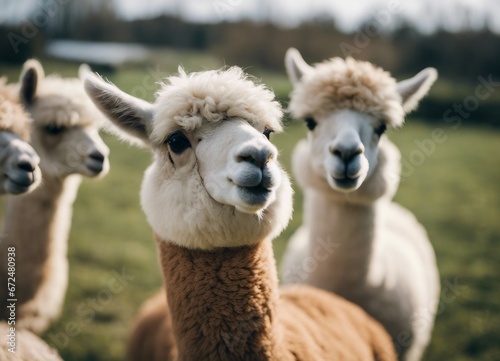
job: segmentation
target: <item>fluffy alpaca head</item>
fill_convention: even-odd
[[[97,105],[119,129],[153,149],[156,158],[146,172],[142,187],[142,204],[150,224],[159,237],[188,248],[207,249],[248,245],[276,236],[287,224],[291,215],[291,189],[289,179],[277,161],[277,150],[269,141],[270,133],[281,130],[281,108],[271,91],[249,79],[240,68],[234,67],[226,70],[198,72],[188,75],[180,68],[178,76],[169,77],[158,93],[154,105],[132,97],[94,75],[88,75],[85,84],[87,92]]]
[[[33,129],[31,135],[31,143],[41,158],[41,167],[44,177],[52,177],[63,178],[72,174],[80,174],[90,177],[103,176],[109,171],[109,163],[108,158],[109,150],[100,137],[98,131],[103,119],[102,115],[85,93],[82,80],[77,78],[71,79],[64,79],[53,75],[45,77],[44,71],[40,63],[35,60],[29,60],[24,65],[20,80],[20,97],[33,118]],[[80,68],[80,79],[90,70],[88,66],[82,64]]]
[[[304,119],[309,129],[309,139],[312,169],[327,180],[332,189],[342,192],[351,192],[357,190],[367,178],[371,176],[377,166],[379,141],[387,127],[401,127],[404,121],[404,115],[415,108],[437,78],[437,71],[432,68],[425,69],[410,79],[398,83],[389,73],[367,62],[351,59],[334,58],[311,67],[307,64],[296,49],[289,49],[286,55],[285,62],[288,73],[294,87],[291,96],[289,108],[294,117]]]
[[[17,94],[10,88],[5,85],[6,79],[0,77],[0,185],[0,194],[6,193],[17,194],[28,192],[37,187],[41,179],[41,172],[38,166],[40,160],[37,154],[27,142],[29,138],[31,123],[31,119],[25,111],[19,101]]]

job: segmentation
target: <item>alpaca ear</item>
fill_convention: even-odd
[[[429,67],[421,71],[412,78],[398,82],[397,86],[397,90],[402,99],[403,108],[406,114],[417,108],[419,102],[428,92],[438,76],[437,69]]]
[[[86,74],[91,73],[92,71],[89,65],[85,63],[82,63],[79,68],[78,71],[79,78],[83,81],[85,78]]]
[[[312,70],[312,67],[307,64],[302,57],[300,53],[297,49],[293,48],[289,48],[286,53],[285,58],[285,65],[288,75],[294,86],[299,83],[301,79],[304,75]]]
[[[92,73],[85,74],[84,84],[85,90],[91,99],[102,112],[118,129],[114,129],[114,127],[108,127],[110,131],[133,144],[138,145],[138,141],[144,145],[150,146],[149,138],[153,114],[153,105],[145,101],[129,95],[120,90],[115,86],[106,82],[100,77]]]
[[[42,66],[39,61],[34,59],[30,59],[24,63],[20,78],[21,87],[20,92],[21,99],[25,105],[29,105],[33,103],[38,87],[45,77],[45,74]]]

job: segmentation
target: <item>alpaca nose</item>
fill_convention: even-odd
[[[96,150],[95,150],[89,154],[89,158],[90,158],[97,161],[101,163],[103,163],[105,158],[104,155],[100,152]]]
[[[348,163],[356,157],[364,152],[364,146],[361,144],[353,146],[344,146],[340,145],[335,147],[330,147],[330,151],[334,156],[339,158],[345,162],[346,163]]]
[[[26,160],[22,160],[24,161],[20,161],[17,165],[18,168],[26,172],[34,172],[36,167],[35,165],[30,162]]]
[[[260,169],[263,169],[268,162],[272,159],[276,157],[276,150],[272,148],[265,146],[249,145],[245,146],[237,152],[236,157],[237,162],[247,162],[254,165]]]

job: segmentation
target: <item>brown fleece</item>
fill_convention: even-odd
[[[164,299],[157,296],[142,309],[133,334],[137,338],[131,342],[142,349],[129,350],[130,360],[225,361],[293,360],[308,361],[337,360],[382,361],[397,360],[390,337],[383,328],[360,308],[337,296],[305,285],[288,287],[279,292],[271,241],[264,241],[254,246],[220,249],[213,251],[190,250],[158,239],[162,269],[167,287],[168,308]],[[175,346],[170,342],[173,329]]]
[[[127,360],[174,360],[177,356],[177,350],[175,343],[170,314],[166,300],[166,294],[164,289],[163,289],[145,302],[138,314],[132,328],[127,347]]]
[[[30,135],[31,118],[30,117],[21,104],[18,95],[11,89],[5,86],[6,80],[5,78],[0,78],[0,131],[6,131],[11,132],[23,139],[25,141],[29,141]]]

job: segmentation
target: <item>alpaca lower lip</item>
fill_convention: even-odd
[[[86,165],[89,170],[96,174],[101,173],[104,167],[104,163],[103,162],[93,161],[95,160],[88,162],[87,165]]]
[[[247,204],[254,205],[263,204],[268,200],[271,193],[271,189],[259,185],[254,187],[238,187],[238,192],[240,196]]]
[[[17,187],[23,188],[24,187],[26,188],[32,185],[34,181],[34,176],[32,172],[23,172],[14,177],[6,175],[7,177],[10,181],[12,183]]]
[[[357,184],[359,177],[352,178],[348,177],[342,178],[334,178],[333,176],[333,179],[338,187],[345,188],[351,188],[355,186]]]

